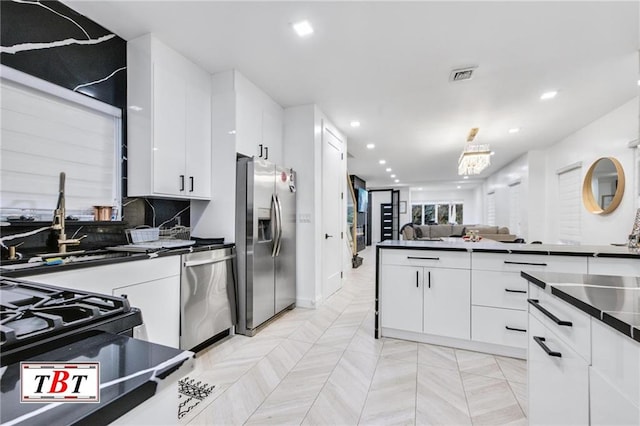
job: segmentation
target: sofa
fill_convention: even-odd
[[[404,240],[421,240],[425,241],[451,237],[462,237],[470,231],[477,231],[478,235],[484,238],[502,242],[512,242],[518,238],[517,236],[509,233],[509,229],[505,227],[478,225],[457,225],[445,224],[423,225],[416,225],[409,223],[402,227],[401,232]]]

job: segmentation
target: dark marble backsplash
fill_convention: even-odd
[[[58,1],[22,1],[2,0],[0,4],[1,50],[0,60],[2,64],[74,91],[79,92],[114,106],[122,108],[126,107],[126,41],[96,23],[74,11]]]

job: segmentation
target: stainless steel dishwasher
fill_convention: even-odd
[[[180,309],[180,349],[189,350],[199,346],[213,337],[235,325],[237,321],[235,290],[235,270],[234,266],[235,254],[234,248],[221,248],[212,250],[198,252],[182,255]]]

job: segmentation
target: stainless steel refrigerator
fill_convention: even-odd
[[[252,336],[256,333],[258,327],[282,311],[295,305],[296,293],[296,187],[295,172],[291,169],[278,166],[267,161],[255,158],[240,158],[237,163],[236,232],[236,239],[238,274],[238,323],[236,327],[236,333]]]

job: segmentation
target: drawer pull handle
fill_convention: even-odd
[[[571,327],[573,322],[569,321],[559,320],[556,316],[540,305],[538,299],[527,299],[528,302],[539,310],[545,315],[558,325],[563,326],[567,326]]]
[[[428,287],[431,288],[431,271],[428,271]]]
[[[515,331],[522,332],[526,333],[527,330],[525,329],[509,327],[510,326],[505,326],[506,329],[511,331]]]
[[[505,288],[505,291],[511,293],[518,293],[525,294],[528,292],[525,290],[516,290]]]
[[[527,262],[520,262],[508,261],[504,261],[505,264],[517,265],[521,265],[540,266],[547,266],[547,264],[545,263]]]
[[[416,270],[416,286],[418,289],[419,285],[419,271]]]
[[[548,346],[544,343],[546,339],[544,337],[534,336],[533,337],[534,341],[547,353],[547,355],[555,357],[562,357],[561,352],[551,351]]]
[[[407,256],[407,259],[411,259],[426,260],[439,260],[439,257],[421,257],[411,256]]]

